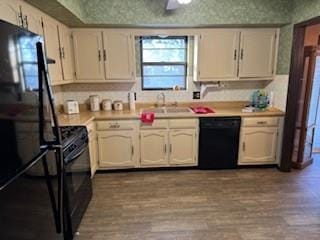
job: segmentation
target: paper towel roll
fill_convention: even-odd
[[[135,111],[136,110],[135,101],[136,103],[135,98],[135,94],[134,92],[130,92],[128,95],[129,99],[129,107],[131,111]]]

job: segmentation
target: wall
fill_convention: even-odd
[[[190,6],[179,9],[174,12],[168,12],[164,10],[166,0],[152,0],[93,0],[89,1],[83,0],[77,6],[77,1],[73,0],[57,0],[67,6],[70,11],[74,11],[85,23],[92,24],[125,25],[143,25],[147,26],[154,25],[168,26],[173,25],[210,25],[229,24],[233,25],[262,24],[288,24],[281,28],[277,73],[281,76],[277,78],[283,80],[273,82],[266,86],[266,89],[286,93],[288,78],[289,69],[290,65],[293,24],[306,20],[319,15],[320,9],[320,0],[272,0],[268,1],[260,0],[227,0],[223,1],[217,0],[211,0],[193,1]],[[228,86],[226,89],[209,93],[205,99],[215,100],[224,98],[240,100],[245,99],[245,92],[253,90],[256,86],[247,86],[249,90],[244,89],[244,86]],[[140,86],[121,86],[108,85],[103,87],[106,93],[100,92],[107,97],[126,99],[126,91],[132,90],[139,92],[138,97],[143,101],[150,98],[155,95],[154,93],[144,92],[139,93]],[[83,85],[72,85],[63,87],[63,91],[69,91],[82,102],[86,93],[93,93],[100,91],[100,87],[87,86]],[[283,109],[285,105],[285,96],[281,95],[279,102],[277,101],[276,105]],[[191,97],[190,93],[179,93],[182,100],[187,100]],[[168,98],[174,98],[176,93],[169,93]],[[190,90],[198,89],[198,86],[192,84]],[[62,98],[64,99],[70,95],[64,92]],[[80,91],[77,96],[76,88]],[[115,94],[113,91],[119,91]]]
[[[286,109],[287,93],[288,88],[288,84],[289,76],[287,75],[277,75],[274,81],[271,82],[266,86],[265,90],[268,90],[266,91],[271,92],[271,90],[274,94],[274,107],[275,107],[283,111],[287,110]]]
[[[281,28],[280,42],[279,51],[279,57],[277,74],[287,74],[289,73],[291,54],[292,43],[293,29],[293,24],[299,23],[318,16],[320,15],[320,0],[290,0],[291,10],[291,24]]]
[[[164,25],[169,24],[193,25],[235,24],[284,24],[290,22],[290,14],[291,10],[290,5],[291,1],[285,0],[222,0],[194,0],[190,5],[180,8],[172,13],[165,10],[166,0],[89,0],[80,0],[82,8],[85,12],[84,22],[91,24],[143,25],[158,24]],[[58,0],[68,2],[72,0]]]

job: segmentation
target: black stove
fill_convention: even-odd
[[[75,141],[76,141],[77,138],[83,138],[85,135],[86,137],[88,136],[87,132],[86,127],[82,126],[63,126],[65,127],[60,127],[62,142],[63,149],[64,148],[68,146]]]
[[[88,144],[88,135],[86,127],[82,126],[69,126],[67,127],[60,127],[63,150],[63,157],[65,173],[65,200],[67,220],[67,226],[66,224],[67,231],[64,233],[71,239],[73,239],[83,216],[91,199],[92,195],[90,160]]]

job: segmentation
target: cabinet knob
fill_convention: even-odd
[[[240,59],[243,60],[244,54],[244,50],[242,48],[240,54]]]
[[[101,60],[101,52],[102,51],[98,50],[98,57],[99,63]]]
[[[105,62],[107,59],[106,50],[104,48],[103,52],[103,56]]]
[[[26,14],[24,17],[25,28],[28,30],[28,17]]]
[[[237,58],[237,49],[235,49],[234,52],[234,59],[236,62]]]

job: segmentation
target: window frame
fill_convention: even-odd
[[[142,86],[141,84],[141,89],[144,91],[156,91],[171,90],[175,90],[172,88],[145,88],[144,85],[144,73],[143,75],[144,66],[185,66],[184,77],[185,88],[180,88],[180,90],[187,90],[188,67],[188,36],[169,36],[165,37],[157,36],[140,36],[139,40],[140,44],[140,62],[141,80]],[[146,39],[183,39],[185,42],[185,61],[183,62],[149,62],[145,63],[143,60],[143,40]]]

